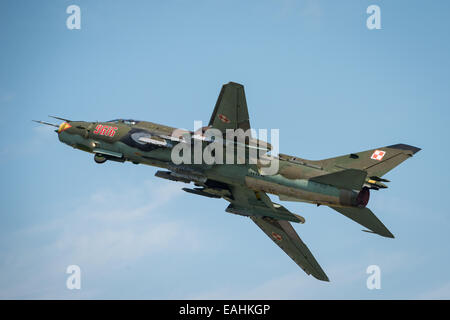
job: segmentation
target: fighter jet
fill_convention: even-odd
[[[322,281],[330,280],[290,223],[303,223],[305,219],[271,200],[267,194],[277,195],[281,201],[295,201],[327,206],[368,229],[364,230],[385,237],[395,237],[367,206],[371,190],[385,189],[389,180],[382,178],[385,174],[422,149],[405,144],[395,144],[318,161],[314,161],[279,153],[271,155],[272,145],[252,136],[246,99],[243,85],[231,82],[222,87],[208,126],[194,131],[183,130],[151,122],[126,119],[119,119],[102,122],[74,121],[58,117],[52,117],[62,121],[59,125],[41,121],[36,122],[55,127],[60,141],[74,148],[94,154],[94,161],[100,164],[107,161],[126,162],[155,166],[163,169],[156,172],[156,177],[189,184],[193,183],[195,187],[182,189],[191,194],[213,198],[222,198],[229,202],[226,212],[248,217],[305,272]],[[173,158],[175,149],[182,147],[183,153],[194,152],[195,146],[199,146],[202,153],[213,143],[228,146],[233,144],[232,153],[244,148],[244,161],[229,163],[216,162],[212,163],[180,163]],[[243,140],[229,139],[225,132],[236,131],[251,132]],[[208,137],[207,132],[213,129],[220,134],[219,139]],[[268,174],[267,169],[276,160],[277,170]],[[257,148],[257,158],[250,161],[250,151]]]

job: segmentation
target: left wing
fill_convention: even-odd
[[[329,279],[314,257],[310,251],[295,231],[289,222],[281,220],[278,220],[266,217],[254,217],[250,217],[285,253],[293,259],[295,263],[299,266],[309,275],[313,275],[316,279],[324,281],[329,281]]]
[[[254,191],[246,187],[229,186],[232,197],[224,197],[231,204],[226,208],[226,212],[233,213],[245,216],[253,216],[262,217],[266,216],[277,219],[301,223],[305,222],[304,218],[296,214],[292,213],[283,206],[271,201],[267,194],[261,191]]]
[[[327,276],[318,263],[310,251],[300,238],[288,221],[292,221],[304,223],[304,218],[290,212],[282,206],[272,202],[265,192],[256,192],[245,187],[241,187],[231,186],[230,188],[233,199],[225,197],[225,199],[231,202],[226,211],[231,213],[235,213],[248,216],[290,257],[309,275],[313,275],[316,278],[323,281],[329,281]]]
[[[303,217],[292,213],[282,206],[272,202],[265,192],[258,191],[254,191],[244,186],[236,186],[224,184],[216,182],[206,181],[202,187],[191,189],[183,188],[184,191],[203,196],[215,198],[223,198],[231,203],[226,210],[227,212],[250,217],[287,255],[309,275],[313,275],[316,278],[323,281],[330,281],[305,244],[303,242],[288,221],[304,223],[305,221]],[[190,180],[188,176],[182,179],[178,176],[173,176],[171,172],[158,171],[156,176],[171,180],[181,181],[189,183]]]

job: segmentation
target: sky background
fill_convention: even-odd
[[[449,1],[275,1],[0,1],[0,168],[1,172],[0,215],[0,298],[114,299],[322,299],[450,299],[450,234],[448,149],[450,110],[450,46]],[[286,208],[307,218],[305,225],[293,225],[332,281],[327,284],[307,275],[247,218],[226,213],[227,201],[194,196],[180,191],[184,184],[154,178],[155,168],[127,163],[94,164],[93,156],[61,144],[51,128],[32,123],[30,119],[47,120],[47,114],[88,121],[130,118],[146,120],[178,127],[192,128],[194,120],[208,121],[222,85],[230,81],[244,83],[252,128],[280,128],[280,152],[310,159],[321,159],[398,143],[410,144],[424,149],[386,175],[390,189],[372,192],[369,206],[397,237],[391,240],[360,231],[362,227],[326,207],[284,202]],[[66,267],[75,264],[81,267],[81,290],[66,289]],[[67,7],[73,3],[81,7],[81,30],[66,29]],[[382,30],[366,29],[367,9],[370,4],[380,5]],[[381,290],[366,289],[366,268],[374,264],[381,268]]]

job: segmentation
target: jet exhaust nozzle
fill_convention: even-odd
[[[370,191],[368,187],[363,187],[361,191],[358,194],[356,198],[356,206],[361,208],[365,208],[367,205],[369,201],[370,195]]]

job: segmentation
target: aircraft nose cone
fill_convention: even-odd
[[[68,129],[72,127],[69,123],[65,122],[63,122],[59,127],[57,132],[59,133]]]

